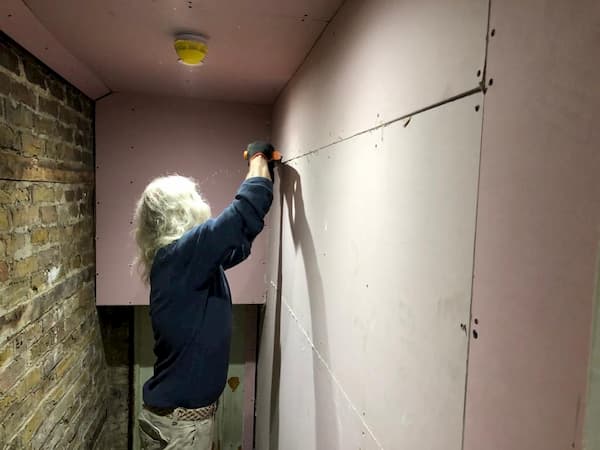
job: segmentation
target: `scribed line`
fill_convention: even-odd
[[[478,93],[482,92],[483,88],[480,86],[457,95],[406,114],[390,120],[386,122],[356,133],[352,135],[322,146],[303,154],[295,156],[284,161],[282,161],[282,164],[286,164],[290,162],[312,154],[362,135],[391,125],[397,122],[414,116],[453,102]]]
[[[373,432],[363,418],[362,414],[358,410],[352,402],[350,398],[343,388],[341,384],[315,346],[312,340],[298,319],[296,315],[288,303],[283,298],[283,301],[290,315],[294,320],[298,327],[309,343],[313,351],[327,371],[334,382],[364,427],[368,432],[380,450],[385,450],[375,436]]]

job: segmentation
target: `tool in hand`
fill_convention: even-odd
[[[246,149],[243,154],[245,160],[249,160],[256,154],[261,153],[265,156],[268,161],[279,161],[283,158],[280,152],[274,149],[272,145],[266,142],[260,141],[255,141],[248,145]]]

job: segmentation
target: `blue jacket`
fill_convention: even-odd
[[[265,218],[272,201],[272,182],[265,178],[249,178],[242,183],[232,203],[216,218],[194,227],[176,241],[162,248],[157,252],[150,274],[150,312],[155,343],[154,352],[157,358],[154,368],[154,375],[143,386],[143,399],[146,404],[159,408],[183,407],[194,408],[210,405],[219,398],[226,384],[232,328],[232,308],[230,291],[224,271],[249,257],[252,241],[263,228]]]

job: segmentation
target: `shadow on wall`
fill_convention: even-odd
[[[270,450],[279,450],[279,401],[281,369],[281,318],[289,306],[282,307],[284,301],[282,297],[284,279],[283,268],[283,241],[284,199],[287,206],[287,219],[290,225],[292,241],[296,252],[300,250],[303,256],[305,274],[309,297],[310,313],[311,346],[313,375],[312,380],[302,380],[306,382],[312,382],[314,399],[314,412],[315,448],[321,450],[332,450],[340,448],[337,414],[334,397],[335,393],[334,381],[320,355],[328,358],[329,352],[325,300],[323,284],[317,259],[315,244],[305,212],[300,174],[292,167],[286,165],[279,168],[281,214],[279,227],[280,231],[277,272],[277,290],[275,302],[275,319],[270,415]],[[295,415],[295,410],[286,404],[285,410]],[[294,267],[293,262],[287,267]]]

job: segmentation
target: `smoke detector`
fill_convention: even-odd
[[[175,42],[174,44],[175,50],[178,56],[178,62],[188,66],[198,66],[202,65],[206,56],[208,47],[207,46],[208,37],[198,34],[180,34],[175,36]]]

